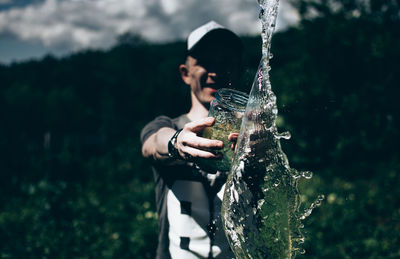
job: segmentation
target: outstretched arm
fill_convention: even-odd
[[[221,149],[223,146],[223,142],[218,140],[212,140],[200,137],[197,134],[202,131],[206,127],[211,126],[215,123],[215,119],[211,117],[208,117],[197,121],[187,123],[179,134],[175,146],[181,158],[183,159],[191,157],[195,158],[199,157],[206,158],[216,158],[220,156],[204,149]],[[155,161],[162,162],[171,162],[171,159],[168,154],[168,143],[172,136],[175,134],[176,130],[167,127],[163,127],[149,137],[143,144],[142,149],[142,153],[145,158],[149,158]]]

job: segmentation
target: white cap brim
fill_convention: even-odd
[[[188,37],[187,44],[187,50],[191,50],[201,39],[211,31],[215,30],[216,29],[227,29],[214,21],[211,21],[201,26],[190,33]]]

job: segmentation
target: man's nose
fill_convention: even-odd
[[[214,78],[218,77],[217,76],[217,73],[215,72],[208,72],[208,76]]]
[[[218,76],[217,72],[208,72],[208,77],[207,79],[208,83],[214,84],[217,83],[218,77]]]

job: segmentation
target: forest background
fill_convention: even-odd
[[[48,56],[41,60],[0,66],[0,258],[153,258],[157,241],[157,218],[154,201],[154,185],[149,163],[141,157],[139,135],[143,126],[158,114],[177,116],[189,108],[189,89],[181,82],[177,67],[183,61],[185,43],[151,44],[134,35],[121,35],[117,45],[106,51],[87,51],[60,58]],[[304,221],[305,253],[297,258],[400,258],[400,183],[399,120],[400,42],[400,5],[398,0],[343,1],[293,1],[302,16],[299,26],[274,34],[272,45],[271,75],[272,87],[278,98],[279,117],[277,123],[280,131],[291,131],[292,139],[281,143],[293,168],[313,171],[314,177],[300,184],[304,210],[320,194],[325,194],[325,201]],[[241,90],[248,92],[261,56],[261,37],[242,37],[245,49]]]

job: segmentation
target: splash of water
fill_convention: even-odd
[[[262,58],[249,97],[238,140],[230,174],[227,181],[223,198],[222,215],[225,232],[231,247],[237,258],[294,258],[297,253],[305,253],[301,246],[304,240],[301,230],[304,225],[300,222],[311,214],[312,210],[321,204],[322,196],[308,209],[303,213],[299,213],[300,197],[297,187],[299,178],[311,179],[312,175],[310,171],[300,172],[289,167],[289,162],[280,145],[280,139],[290,139],[290,133],[277,133],[276,120],[278,112],[275,95],[272,91],[269,75],[270,68],[269,64],[272,33],[274,31],[278,5],[278,0],[258,0],[261,7],[260,17],[262,24]]]

